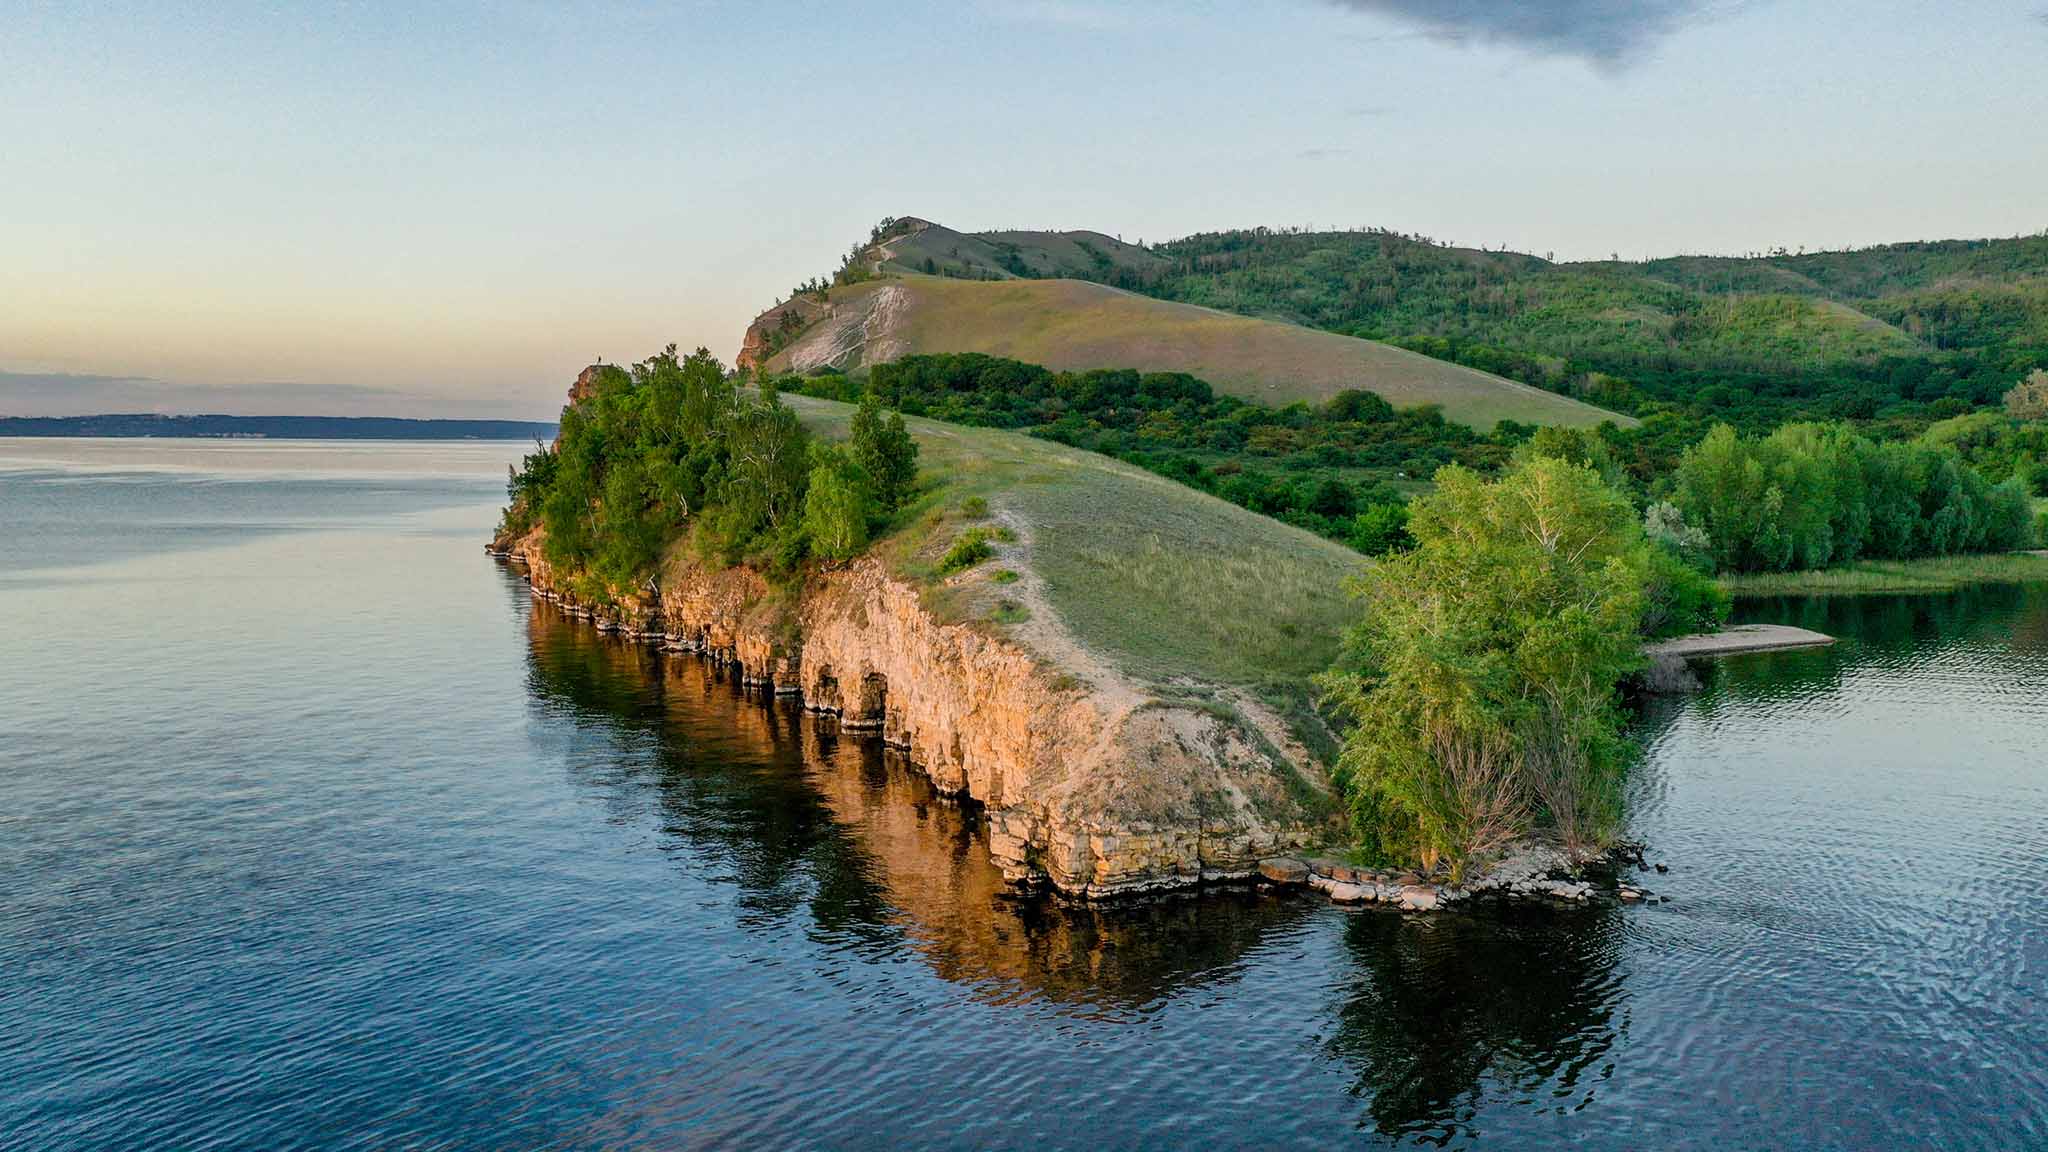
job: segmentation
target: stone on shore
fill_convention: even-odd
[[[1403,910],[1414,911],[1428,911],[1436,909],[1440,902],[1440,894],[1436,886],[1424,884],[1403,885],[1400,891],[1400,906]]]
[[[1258,867],[1259,874],[1265,879],[1278,884],[1295,885],[1306,883],[1310,875],[1310,870],[1307,864],[1297,859],[1281,857],[1274,857],[1261,860]]]

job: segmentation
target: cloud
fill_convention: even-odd
[[[1347,146],[1321,146],[1302,149],[1296,154],[1298,159],[1317,160],[1337,157],[1350,154],[1353,150]]]
[[[1345,115],[1356,118],[1379,118],[1392,115],[1398,110],[1393,107],[1381,105],[1361,105],[1345,109]]]
[[[1454,44],[1505,44],[1543,55],[1576,56],[1603,66],[1622,67],[1648,50],[1659,40],[1705,14],[1707,0],[1534,0],[1524,3],[1490,0],[1325,0],[1340,7],[1359,12],[1386,15],[1417,26],[1434,39]]]

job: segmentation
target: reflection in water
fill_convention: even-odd
[[[838,736],[832,722],[762,698],[701,660],[606,636],[537,603],[530,624],[530,685],[535,698],[602,734],[611,753],[633,748],[650,768],[619,773],[615,756],[582,757],[585,785],[610,792],[622,810],[652,802],[690,867],[719,867],[767,932],[798,906],[817,940],[879,954],[899,942],[914,948],[931,971],[995,1005],[1047,1000],[1094,1021],[1135,1023],[1191,987],[1234,980],[1261,945],[1332,918],[1342,925],[1342,953],[1299,966],[1298,980],[1333,1001],[1334,1032],[1307,1042],[1300,1055],[1346,1067],[1367,1112],[1355,1122],[1385,1137],[1441,1140],[1471,1131],[1475,1110],[1485,1096],[1541,1096],[1540,1110],[1584,1106],[1615,1042],[1617,911],[1520,907],[1471,915],[1407,917],[1375,908],[1341,913],[1312,898],[1240,892],[1096,906],[1007,898],[986,853],[975,809],[937,796],[925,778],[875,741]],[[1257,1018],[1230,1013],[1231,1027],[1258,1027]]]
[[[1313,903],[1246,892],[1205,899],[1171,898],[1103,907],[1009,898],[988,856],[977,808],[939,796],[924,776],[877,740],[840,736],[831,720],[764,697],[701,659],[599,634],[543,604],[535,604],[531,620],[530,686],[536,698],[604,734],[612,747],[636,746],[650,765],[645,771],[618,774],[615,759],[594,756],[586,784],[630,792],[621,801],[631,807],[651,792],[665,834],[683,845],[693,861],[712,860],[743,893],[742,904],[770,926],[801,905],[813,932],[828,942],[859,941],[880,947],[908,941],[940,977],[970,985],[992,1003],[1039,996],[1114,1016],[1141,1011],[1179,987],[1229,975],[1238,958],[1273,928],[1296,924],[1316,910]]]
[[[1421,918],[1361,916],[1348,923],[1345,941],[1358,969],[1329,1048],[1358,1067],[1356,1092],[1369,1098],[1370,1124],[1383,1135],[1436,1143],[1478,1134],[1474,1120],[1486,1096],[1515,1098],[1537,1113],[1574,1110],[1592,1103],[1595,1087],[1615,1070],[1610,1061],[1621,997],[1616,971],[1621,911],[1612,907],[1557,909],[1540,906],[1504,906],[1476,914]]]
[[[747,698],[699,664],[608,639],[531,607],[517,580],[477,553],[495,514],[502,459],[466,478],[419,484],[299,475],[162,495],[162,478],[0,475],[0,539],[35,541],[30,571],[0,572],[0,634],[29,644],[0,667],[0,1094],[0,1148],[1334,1147],[1348,1144],[1632,1148],[2048,1148],[2048,754],[2048,589],[1744,605],[1748,617],[1816,626],[1843,638],[1833,649],[1735,658],[1709,666],[1699,694],[1655,703],[1631,823],[1672,871],[1645,878],[1673,904],[1415,917],[1247,892],[1097,909],[1003,899],[975,818],[874,747]],[[182,539],[192,523],[228,529],[199,549]]]

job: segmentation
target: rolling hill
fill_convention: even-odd
[[[1370,390],[1398,406],[1440,405],[1447,418],[1487,430],[1500,420],[1579,427],[1629,419],[1571,398],[1384,344],[1281,322],[1152,298],[1083,279],[1024,278],[986,261],[996,242],[928,226],[876,242],[866,279],[830,290],[823,302],[808,294],[763,314],[750,329],[742,363],[775,372],[855,367],[918,353],[983,352],[1061,369],[1118,368],[1185,372],[1205,379],[1222,392],[1277,405],[1299,400],[1320,402],[1349,387]],[[1012,261],[1034,269],[1068,269],[1066,261],[1096,253],[1128,267],[1149,266],[1144,251],[1089,234],[997,233]],[[929,257],[932,267],[986,269],[980,280],[916,271]],[[961,263],[941,266],[939,255]]]
[[[1188,371],[1232,392],[1274,400],[1321,397],[1336,388],[1364,386],[1399,404],[1440,403],[1451,418],[1476,424],[1506,416],[1534,423],[1597,422],[1599,409],[1551,403],[1561,395],[1636,414],[1668,409],[1760,428],[1790,419],[1934,414],[1990,405],[2031,368],[2048,366],[2048,236],[1900,244],[1851,251],[1565,263],[1523,253],[1457,247],[1384,231],[1242,230],[1199,234],[1143,247],[1098,232],[961,231],[909,217],[886,220],[847,259],[825,300],[801,293],[763,314],[750,329],[742,363],[845,366],[920,351],[987,351],[1065,368],[1126,367]],[[1083,281],[1199,311],[1162,309],[1074,286]],[[1347,344],[1308,338],[1309,331],[1356,338]],[[1501,389],[1509,380],[1536,386],[1538,395]],[[1390,345],[1426,356],[1421,363],[1396,354]],[[808,331],[830,315],[829,337]]]

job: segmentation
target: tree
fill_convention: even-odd
[[[2005,407],[2010,416],[2022,420],[2048,420],[2048,370],[2036,369],[2023,381],[2003,395]]]
[[[869,478],[876,505],[884,515],[893,514],[915,486],[918,447],[908,432],[902,414],[892,412],[885,422],[882,416],[879,400],[871,393],[863,398],[852,420],[850,440],[853,460]]]
[[[816,445],[812,452],[812,464],[804,499],[804,525],[813,554],[829,562],[843,562],[860,553],[866,547],[872,498],[867,488],[867,478],[851,460],[845,449],[837,445]]]
[[[1347,634],[1344,661],[1324,680],[1333,700],[1356,721],[1339,758],[1338,773],[1361,841],[1381,857],[1451,864],[1453,875],[1541,825],[1554,830],[1575,853],[1598,849],[1619,819],[1621,777],[1631,756],[1615,702],[1617,682],[1642,661],[1637,641],[1649,555],[1632,506],[1589,467],[1535,456],[1492,483],[1455,465],[1437,473],[1437,491],[1410,504],[1414,550],[1376,565],[1361,578],[1362,619]]]
[[[764,522],[769,529],[778,529],[799,505],[809,472],[809,435],[792,410],[782,403],[773,383],[763,384],[758,401],[740,404],[729,421],[726,440],[731,466],[726,500],[740,515],[739,527],[751,530],[757,522]]]

